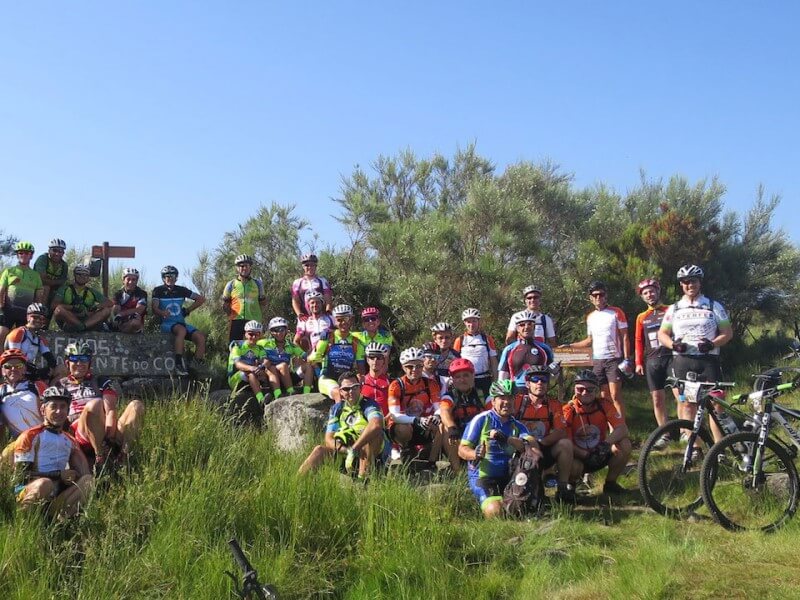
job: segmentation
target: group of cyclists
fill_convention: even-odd
[[[378,465],[415,458],[432,462],[444,456],[455,474],[466,468],[469,485],[487,518],[502,514],[502,491],[509,482],[511,456],[528,448],[537,456],[540,469],[553,473],[558,501],[575,502],[575,488],[583,475],[609,467],[602,491],[612,495],[626,492],[617,482],[631,453],[621,381],[635,373],[646,377],[657,423],[666,421],[665,385],[668,374],[682,378],[689,369],[712,380],[719,378],[719,348],[732,338],[730,323],[723,306],[701,294],[703,269],[689,264],[676,273],[684,295],[672,305],[661,304],[659,282],[649,277],[636,288],[648,308],[636,318],[632,359],[625,312],[608,304],[608,290],[601,280],[592,282],[586,291],[593,308],[586,317],[586,338],[558,346],[554,320],[541,310],[542,288],[533,284],[521,291],[525,308],[511,316],[502,350],[483,328],[479,308],[463,309],[461,329],[442,321],[431,326],[429,342],[400,349],[376,307],[365,307],[357,313],[349,304],[334,304],[330,282],[317,274],[318,259],[313,253],[301,256],[302,274],[290,287],[296,322],[292,336],[288,319],[276,315],[263,324],[267,302],[263,282],[253,275],[253,259],[245,253],[235,258],[236,277],[225,284],[219,306],[229,321],[228,380],[233,393],[249,393],[262,405],[282,396],[318,390],[333,401],[323,443],[315,447],[299,469],[302,474],[317,468],[328,457],[341,457],[341,468],[365,479]],[[203,363],[206,335],[185,321],[206,299],[177,283],[178,271],[170,265],[161,270],[163,284],[154,288],[149,306],[135,269],[124,269],[122,287],[110,301],[88,285],[88,267],[74,266],[72,282],[67,282],[63,240],[56,239],[31,269],[33,246],[25,241],[17,245],[18,264],[0,274],[0,332],[6,349],[2,355],[2,417],[13,440],[3,457],[18,464],[18,499],[24,507],[54,497],[53,510],[69,513],[86,494],[94,472],[127,453],[143,422],[144,406],[133,399],[118,418],[116,393],[110,383],[92,378],[90,348],[68,346],[64,373],[59,373],[41,334],[52,318],[66,331],[80,332],[106,324],[123,333],[140,333],[148,307],[160,321],[160,330],[174,336],[177,375],[188,372],[183,352],[186,338],[195,344],[194,360]],[[591,347],[592,368],[577,371],[571,398],[563,405],[547,393],[560,368],[555,351]],[[389,375],[389,359],[396,352],[403,372],[396,378]],[[679,416],[691,417],[692,405],[678,404]],[[49,388],[34,384],[43,378],[42,368],[49,374]]]

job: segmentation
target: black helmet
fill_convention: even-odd
[[[597,280],[590,282],[588,289],[588,293],[592,294],[590,293],[597,291],[606,291],[606,286],[604,282]]]
[[[580,383],[589,383],[595,386],[595,387],[599,387],[599,378],[592,370],[588,369],[584,369],[577,372],[574,381],[575,384]]]
[[[166,276],[170,276],[177,277],[179,273],[177,268],[171,265],[167,265],[161,269],[161,273],[162,279]]]

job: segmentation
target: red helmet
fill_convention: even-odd
[[[468,371],[474,374],[475,370],[473,363],[469,360],[465,358],[455,358],[450,364],[448,369],[451,376],[459,372],[464,371]]]
[[[658,280],[654,278],[647,278],[640,281],[637,286],[637,293],[640,294],[644,291],[645,288],[650,287],[655,287],[660,292],[660,284]]]
[[[374,307],[365,307],[361,312],[361,318],[370,317],[380,317],[380,312],[378,308]]]
[[[0,366],[11,360],[19,360],[23,362],[23,363],[27,363],[27,355],[20,349],[15,348],[6,350],[0,355]]]

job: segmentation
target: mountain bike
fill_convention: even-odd
[[[774,531],[791,518],[797,509],[798,497],[798,474],[795,461],[800,450],[800,433],[788,420],[800,421],[800,411],[783,406],[774,401],[777,396],[800,386],[797,380],[749,394],[755,413],[754,418],[760,420],[760,431],[742,432],[725,437],[711,448],[702,466],[701,477],[702,496],[715,521],[729,530],[760,529],[765,532]],[[782,431],[786,436],[778,436]]]
[[[800,381],[800,367],[786,366],[774,366],[755,376],[754,387],[754,391],[760,391],[766,389],[773,388],[778,385],[784,383]],[[783,361],[793,360],[800,361],[800,339],[795,339],[789,346],[791,353],[782,357]]]
[[[638,464],[639,487],[646,504],[661,515],[675,518],[689,514],[701,506],[703,501],[700,486],[700,473],[703,457],[713,445],[713,437],[705,423],[706,413],[726,435],[740,431],[736,420],[752,428],[752,423],[746,414],[735,407],[746,395],[737,395],[728,401],[724,397],[724,390],[735,385],[731,382],[698,382],[696,373],[688,372],[685,380],[669,379],[667,385],[677,386],[681,398],[688,402],[697,404],[697,412],[694,421],[686,419],[677,419],[669,421],[652,432],[641,448]],[[715,403],[725,410],[719,414],[714,408]]]

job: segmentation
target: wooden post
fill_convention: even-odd
[[[108,264],[109,260],[109,242],[105,241],[107,242],[103,242],[103,248],[102,257],[103,261],[102,268],[102,281],[103,293],[107,298],[109,295],[109,268]]]

